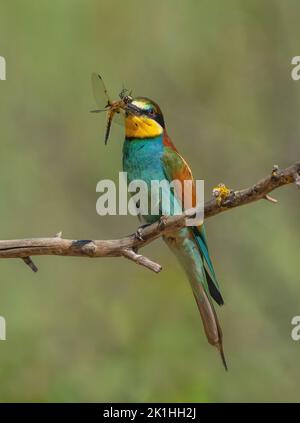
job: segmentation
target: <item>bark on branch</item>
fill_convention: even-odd
[[[20,258],[34,271],[38,271],[30,256],[43,255],[51,255],[85,257],[124,257],[150,269],[155,272],[159,272],[163,267],[148,258],[137,253],[139,249],[167,232],[182,228],[186,225],[186,218],[192,217],[196,211],[192,209],[179,216],[164,217],[154,224],[139,229],[137,233],[116,240],[77,240],[63,239],[61,232],[50,238],[39,238],[12,240],[0,240],[0,258]],[[278,166],[274,166],[271,174],[250,187],[239,191],[230,190],[223,184],[218,185],[213,191],[213,198],[205,203],[204,212],[206,219],[223,212],[262,199],[268,200],[273,203],[278,201],[269,196],[270,192],[284,185],[294,183],[300,189],[300,161],[292,166],[280,170]]]

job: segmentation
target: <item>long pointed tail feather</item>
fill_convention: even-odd
[[[200,314],[203,324],[205,332],[207,338],[209,343],[217,348],[220,354],[222,362],[226,371],[228,371],[228,367],[226,361],[223,346],[223,340],[222,331],[219,323],[218,318],[213,306],[206,293],[202,287],[198,285],[198,290],[200,287],[201,295],[202,299],[199,299],[199,291],[197,296],[195,292],[194,295]],[[193,284],[193,282],[191,283],[194,292]]]
[[[164,235],[164,240],[179,259],[186,272],[200,313],[205,333],[209,343],[217,348],[220,353],[223,364],[225,369],[228,369],[223,349],[222,332],[212,301],[211,295],[204,265],[199,244],[197,243],[193,233],[190,229],[185,228],[175,233],[165,236]],[[222,297],[214,298],[215,299],[219,299],[221,304],[223,303]]]

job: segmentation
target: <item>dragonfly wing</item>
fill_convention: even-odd
[[[111,105],[111,101],[104,83],[103,80],[100,75],[96,73],[92,73],[91,78],[93,92],[95,101],[98,106],[102,109],[104,109]]]
[[[92,73],[91,78],[93,93],[95,101],[98,106],[101,110],[91,110],[95,113],[105,111],[109,112],[109,107],[113,104],[110,98],[107,90],[103,80],[100,75],[96,73]],[[120,110],[119,112],[116,111],[113,116],[112,122],[117,123],[124,126],[124,111]]]
[[[121,110],[118,112],[116,111],[113,116],[112,121],[112,122],[117,124],[120,125],[124,126],[125,124],[125,114],[123,110]]]

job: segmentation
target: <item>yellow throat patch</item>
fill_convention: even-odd
[[[156,121],[145,116],[138,116],[130,115],[125,118],[125,132],[126,138],[146,138],[155,137],[161,135],[163,131],[163,129],[160,124],[156,122]]]

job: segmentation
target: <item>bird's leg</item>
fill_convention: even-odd
[[[166,222],[167,216],[163,215],[162,215],[159,220],[159,229],[162,230],[165,228],[166,224]]]
[[[144,241],[144,239],[142,235],[143,229],[151,225],[151,223],[146,223],[142,225],[136,230],[135,237],[140,241]],[[161,215],[158,221],[158,226],[159,230],[163,230],[165,228],[167,216]]]

